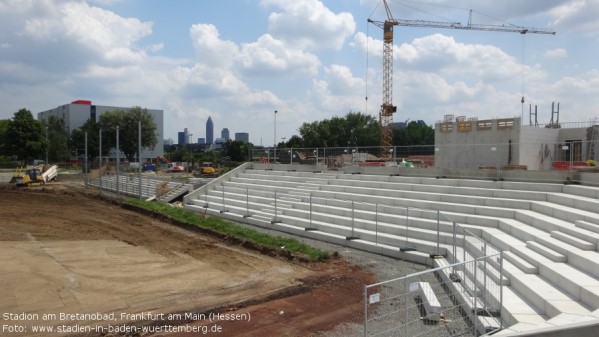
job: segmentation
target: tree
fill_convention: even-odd
[[[286,143],[286,147],[291,148],[299,148],[304,147],[303,140],[302,138],[296,135],[294,135],[290,137],[290,138]]]
[[[44,127],[42,123],[34,119],[32,113],[27,109],[20,109],[13,117],[8,124],[5,134],[5,151],[10,155],[16,155],[19,159],[28,161],[44,154],[47,145],[45,139]]]
[[[141,120],[141,145],[142,149],[152,149],[158,142],[156,130],[156,125],[152,117],[147,110],[140,107],[133,107],[128,110],[119,109],[103,113],[99,119],[99,126],[103,131],[102,146],[108,148],[116,148],[116,133],[117,125],[119,128],[119,147],[129,162],[134,161],[137,155],[139,145],[138,124]]]
[[[230,157],[230,160],[236,162],[241,162],[245,161],[248,156],[248,152],[251,144],[245,142],[239,141],[235,141],[229,140],[223,145],[222,152],[222,157]]]
[[[6,145],[6,133],[10,123],[10,120],[6,119],[7,120],[0,120],[0,156],[8,156]]]
[[[49,161],[60,162],[67,161],[70,157],[68,142],[69,140],[68,133],[66,129],[64,119],[55,117],[56,116],[50,116],[48,120],[47,126],[48,138],[48,153]]]
[[[423,123],[412,121],[406,127],[393,130],[393,145],[410,146],[410,148],[403,150],[399,149],[398,151],[404,151],[404,155],[434,155],[434,137],[435,133],[433,128]],[[414,147],[419,145],[421,147]]]
[[[72,131],[69,143],[70,148],[79,149],[83,149],[85,152],[85,134],[87,131],[87,152],[88,160],[92,161],[98,156],[99,148],[99,126],[97,122],[90,118],[79,128]],[[109,148],[103,145],[102,150],[102,156],[106,156],[109,152]],[[104,134],[103,136],[103,144],[104,142]]]
[[[304,147],[335,147],[356,146],[375,146],[380,144],[380,132],[378,122],[375,117],[357,112],[350,112],[344,117],[335,117],[321,121],[317,121],[310,123],[303,123],[299,130],[303,143]]]
[[[426,124],[412,121],[404,128],[399,128],[394,130],[393,135],[393,145],[434,145],[434,129]]]

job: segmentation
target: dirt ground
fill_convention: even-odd
[[[189,231],[121,207],[65,185],[57,184],[34,188],[17,188],[6,185],[0,186],[0,303],[1,336],[48,335],[33,330],[51,327],[54,335],[198,336],[308,336],[316,332],[332,329],[338,323],[361,320],[362,315],[362,286],[373,281],[372,275],[339,259],[324,263],[308,264],[271,257],[225,242],[221,239]]]

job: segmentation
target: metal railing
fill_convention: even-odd
[[[303,194],[292,194],[281,191],[252,190],[247,187],[228,186],[222,182],[217,186],[213,186],[213,190],[204,189],[204,193],[196,195],[196,201],[203,207],[205,212],[211,209],[215,212],[240,214],[245,219],[258,215],[264,218],[269,218],[270,224],[283,222],[291,223],[308,231],[322,231],[344,236],[349,240],[363,240],[372,242],[376,245],[394,245],[402,251],[426,249],[429,254],[444,255],[446,250],[445,246],[451,244],[453,222],[438,211],[387,204],[338,199],[332,200],[307,192]],[[436,244],[425,245],[420,241],[430,239]]]

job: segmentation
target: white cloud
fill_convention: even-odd
[[[333,64],[329,67],[325,67],[324,71],[325,73],[325,77],[328,81],[331,92],[338,94],[350,95],[354,95],[363,93],[365,88],[365,83],[363,79],[354,77],[350,68],[346,66]]]
[[[549,12],[553,18],[552,25],[556,27],[558,30],[586,35],[587,36],[595,36],[599,35],[599,21],[596,19],[599,15],[599,2],[590,0],[576,0],[572,1],[564,2],[558,6],[552,8]]]
[[[259,38],[256,42],[243,44],[241,48],[240,57],[241,67],[249,74],[268,75],[284,72],[288,74],[302,74],[312,76],[316,76],[320,62],[314,54],[308,53],[302,50],[290,48],[280,40],[274,39],[270,34],[265,34]]]
[[[312,83],[312,87],[308,95],[313,98],[318,109],[328,111],[336,115],[343,115],[350,111],[360,111],[365,112],[365,101],[364,101],[366,86],[364,80],[354,76],[350,68],[346,66],[334,64],[324,68],[324,75],[322,79],[313,79]],[[316,119],[323,119],[324,117]]]
[[[133,54],[140,53],[136,50],[135,43],[152,32],[152,22],[142,22],[137,19],[120,17],[112,12],[96,7],[92,7],[83,2],[75,2],[71,1],[59,2],[44,1],[40,3],[46,8],[34,10],[32,17],[26,19],[24,27],[23,36],[32,39],[34,43],[45,44],[49,43],[63,44],[67,43],[76,44],[81,48],[94,51],[94,54],[104,55],[109,61],[125,62],[138,61],[137,57],[132,57]],[[127,53],[127,57],[121,57]]]
[[[568,57],[568,52],[563,48],[555,48],[557,49],[547,50],[544,54],[544,56],[548,58],[553,58],[564,59]]]
[[[195,24],[191,26],[190,31],[192,42],[198,56],[199,61],[203,63],[221,67],[228,67],[232,65],[234,61],[238,56],[239,52],[239,48],[235,42],[220,39],[220,36],[217,28],[211,24]]]
[[[314,49],[325,48],[340,49],[347,38],[353,34],[356,28],[356,25],[352,14],[347,12],[335,13],[323,5],[322,1],[314,0],[295,1],[279,0],[262,0],[262,5],[273,5],[283,9],[283,12],[273,13],[269,16],[269,30],[272,35],[282,40],[288,41],[290,45],[294,45],[301,49],[308,48]]]

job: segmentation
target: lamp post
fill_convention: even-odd
[[[273,162],[277,163],[276,162],[276,122],[277,110],[275,110],[274,113],[274,140],[273,145],[274,153]]]
[[[48,142],[48,126],[45,127],[46,144],[46,150],[45,163],[48,164],[48,149],[49,145]]]

